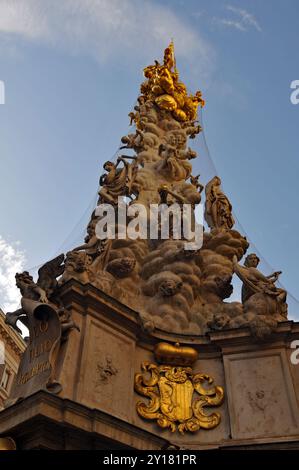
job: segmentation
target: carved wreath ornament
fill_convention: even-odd
[[[150,399],[148,404],[138,400],[136,407],[138,413],[141,417],[152,420],[156,420],[157,424],[162,428],[168,428],[174,433],[177,429],[182,435],[185,431],[196,432],[201,428],[206,429],[212,429],[218,426],[221,418],[220,413],[216,412],[209,414],[205,413],[205,407],[210,407],[219,406],[223,402],[224,394],[223,388],[219,386],[215,386],[211,388],[205,388],[213,383],[213,379],[208,375],[199,373],[193,374],[191,367],[186,367],[166,365],[158,365],[148,362],[144,362],[141,366],[143,373],[137,373],[135,376],[135,392]]]

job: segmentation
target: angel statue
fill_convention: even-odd
[[[226,196],[221,189],[221,180],[217,175],[206,185],[205,194],[206,192],[205,214],[205,218],[208,224],[211,229],[222,229],[227,230],[232,228],[235,222],[232,213],[232,206],[229,200]]]
[[[261,273],[257,268],[260,260],[257,255],[252,253],[247,256],[244,263],[244,266],[240,266],[237,261],[237,256],[233,258],[234,271],[243,282],[242,291],[242,302],[246,311],[252,310],[261,315],[274,314],[279,314],[285,319],[287,319],[287,302],[286,304],[287,293],[284,289],[276,287],[275,283],[278,279],[282,271],[277,271],[267,276]]]
[[[21,331],[16,324],[19,319],[26,326],[28,326],[26,306],[26,302],[22,301],[25,299],[47,304],[50,303],[49,299],[55,291],[58,285],[56,278],[62,275],[64,270],[64,255],[62,254],[52,260],[44,264],[38,271],[38,281],[35,283],[32,276],[26,271],[16,274],[16,284],[20,291],[22,296],[21,303],[22,307],[14,312],[7,312],[5,322],[11,326],[21,334]]]
[[[100,186],[102,186],[99,192],[100,202],[104,202],[113,204],[117,204],[118,196],[126,195],[128,196],[132,194],[133,190],[133,185],[136,175],[138,166],[136,162],[136,157],[122,156],[117,158],[116,165],[112,162],[108,161],[102,167],[108,172],[100,177]],[[128,158],[134,160],[130,165],[127,161]],[[123,163],[123,168],[118,168],[121,162]]]

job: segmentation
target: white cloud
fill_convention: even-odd
[[[15,276],[16,272],[21,272],[23,271],[26,260],[24,252],[20,250],[18,242],[11,244],[6,241],[0,236],[0,306],[4,312],[12,311],[18,308],[20,303],[20,294],[15,284]]]
[[[238,21],[225,19],[226,18],[214,18],[214,22],[221,24],[227,27],[231,27],[237,29],[241,31],[246,31],[246,29],[242,23]]]
[[[125,67],[130,58],[151,60],[161,54],[161,49],[167,45],[173,36],[175,42],[177,55],[199,64],[201,73],[208,75],[212,60],[213,50],[209,43],[202,38],[199,32],[186,23],[169,8],[147,0],[13,0],[0,0],[0,32],[11,37],[16,36],[29,40],[56,46],[74,54],[87,53],[103,63],[111,59],[122,61]]]
[[[246,25],[254,27],[257,31],[261,32],[263,30],[262,29],[253,14],[252,14],[248,12],[244,9],[239,8],[229,5],[226,6],[227,10],[232,12],[239,16],[240,17],[243,24],[244,25]]]
[[[260,32],[263,30],[256,19],[253,14],[250,13],[244,9],[236,7],[231,5],[227,5],[225,10],[232,12],[235,16],[235,18],[218,18],[216,17],[212,19],[214,23],[222,25],[226,27],[233,28],[245,32],[252,28]]]

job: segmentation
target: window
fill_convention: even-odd
[[[2,375],[1,382],[1,386],[4,390],[8,391],[8,386],[9,388],[11,374],[10,370],[6,367],[5,367]]]

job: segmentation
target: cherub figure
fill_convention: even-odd
[[[136,151],[141,148],[140,147],[142,142],[142,137],[140,131],[137,130],[135,134],[131,134],[131,133],[121,138],[121,142],[126,145],[124,145],[120,147],[120,151],[122,149],[129,149],[133,148]]]
[[[100,184],[102,187],[99,192],[100,200],[114,205],[117,204],[118,196],[127,195],[132,194],[132,188],[136,175],[138,166],[136,162],[129,164],[126,159],[136,159],[136,157],[122,156],[117,158],[116,165],[112,162],[108,161],[102,167],[108,172],[100,177]],[[121,162],[123,163],[123,168],[118,168]]]
[[[130,119],[130,124],[128,125],[132,126],[134,124],[132,123],[137,123],[138,121],[138,114],[133,112],[130,112],[128,115]]]
[[[204,185],[203,185],[199,182],[200,174],[199,174],[196,176],[191,175],[190,178],[190,182],[198,191],[200,193],[200,195],[204,188]]]
[[[199,134],[202,130],[202,129],[198,122],[199,121],[184,121],[186,122],[182,123],[182,126],[186,133],[192,139],[194,139],[198,133]]]
[[[36,300],[43,303],[47,303],[48,299],[45,290],[33,281],[33,277],[32,277],[27,270],[22,273],[16,273],[15,277],[16,281],[16,285],[19,289],[21,293],[22,297],[29,299]]]

